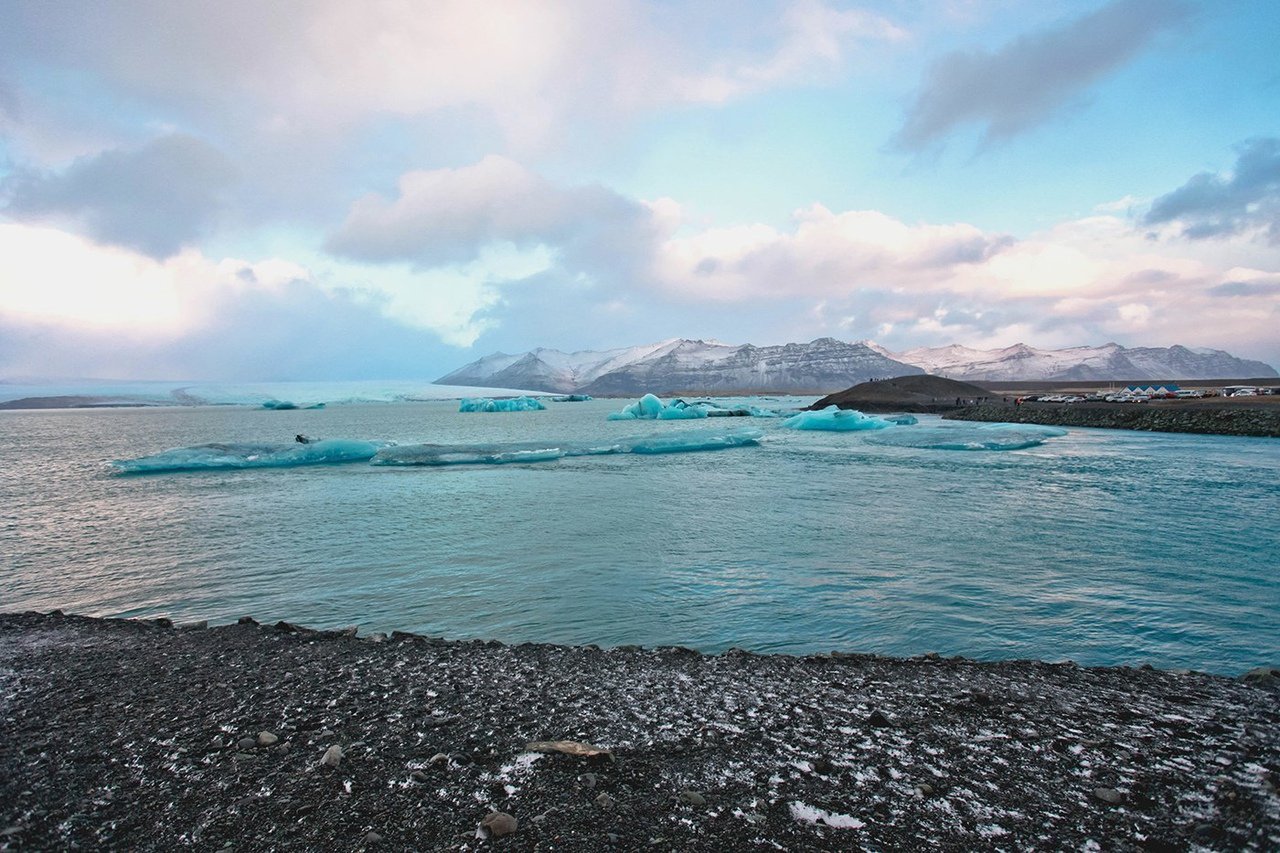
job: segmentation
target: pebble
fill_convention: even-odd
[[[364,842],[367,844],[374,844],[379,842],[382,840],[382,836],[378,833],[374,831],[369,831],[364,838]]]
[[[873,709],[867,718],[867,722],[870,726],[877,727],[887,727],[891,725],[889,719],[881,712],[877,709]]]
[[[594,801],[597,806],[604,809],[610,809],[614,806],[615,802],[607,793],[602,793],[596,797]]]
[[[429,781],[429,776],[423,770],[415,770],[409,775],[412,781],[420,783],[425,783]]]
[[[275,734],[266,730],[258,732],[256,743],[260,746],[270,746],[275,744],[279,741],[279,737]]]
[[[442,752],[434,754],[429,760],[429,764],[434,766],[439,765],[447,765],[449,761],[449,756]]]
[[[1123,799],[1123,795],[1115,789],[1099,787],[1094,789],[1093,793],[1095,798],[1105,803],[1115,805],[1121,803]]]
[[[696,806],[702,806],[706,804],[706,799],[700,792],[687,789],[680,792],[679,799],[683,802]]]
[[[589,772],[582,774],[581,779],[583,786],[589,789],[594,789],[598,783],[598,776],[594,773]]]
[[[253,749],[257,744],[257,740],[247,737],[239,740],[237,744],[238,749],[243,750],[248,750]]]
[[[921,783],[915,787],[916,792],[922,797],[926,797],[932,795],[935,791],[934,787],[927,783]]]
[[[504,812],[491,812],[482,820],[481,825],[490,832],[493,837],[497,838],[505,836],[516,831],[518,827],[518,820],[511,815]]]
[[[329,747],[325,752],[321,760],[321,764],[325,766],[337,767],[344,756],[344,752],[341,746],[336,744]]]

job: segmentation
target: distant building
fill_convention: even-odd
[[[1134,395],[1145,395],[1153,397],[1160,397],[1175,396],[1180,389],[1177,384],[1171,383],[1157,385],[1151,384],[1142,384],[1140,383],[1127,386],[1124,393]]]

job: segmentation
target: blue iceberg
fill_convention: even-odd
[[[295,402],[276,399],[270,399],[262,403],[262,408],[270,410],[297,410],[299,407]]]
[[[432,467],[467,464],[503,464],[545,462],[564,458],[619,454],[651,455],[669,453],[707,451],[758,445],[764,434],[759,430],[749,429],[722,433],[708,430],[694,430],[601,442],[531,442],[496,444],[452,445],[433,444],[401,445],[382,448],[372,460],[374,466],[423,466]]]
[[[897,425],[904,426],[915,425],[919,423],[918,418],[910,414],[891,414],[880,416],[885,420]]]
[[[109,463],[121,473],[134,474],[208,470],[291,467],[311,465],[347,463],[372,459],[385,443],[357,440],[330,439],[304,443],[212,443],[173,449],[149,456],[128,460],[116,460]]]
[[[994,423],[990,424],[950,423],[943,425],[896,430],[868,437],[868,442],[881,445],[922,449],[970,451],[1004,451],[1025,449],[1041,445],[1047,439],[1067,435],[1067,430],[1056,427],[1025,424]]]
[[[465,398],[461,400],[459,412],[516,412],[545,410],[546,406],[539,400],[525,396],[515,398],[494,400],[487,398]]]
[[[855,431],[880,430],[895,426],[893,422],[877,417],[868,415],[856,410],[839,409],[835,404],[818,411],[801,412],[787,419],[782,425],[787,428],[799,430],[838,431]]]
[[[634,403],[628,405],[618,412],[610,414],[607,419],[612,421],[623,420],[650,419],[657,419],[666,408],[662,401],[653,394],[645,394],[641,399]]]

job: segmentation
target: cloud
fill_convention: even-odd
[[[956,52],[943,57],[931,67],[894,140],[899,148],[918,151],[940,141],[960,126],[970,124],[982,125],[987,141],[1011,137],[1042,122],[1088,86],[1137,55],[1156,34],[1187,18],[1188,8],[1179,0],[1114,0],[1098,10],[1061,27],[1021,37],[993,52]]]
[[[1183,236],[1193,239],[1215,238],[1257,231],[1273,244],[1280,244],[1280,138],[1268,137],[1249,140],[1240,146],[1235,168],[1229,177],[1206,172],[1195,175],[1182,186],[1156,199],[1142,220],[1145,225],[1177,224]]]
[[[101,245],[50,227],[0,223],[0,376],[78,376],[206,379],[432,377],[457,358],[441,341],[472,319],[484,303],[452,309],[448,298],[438,301],[435,314],[416,324],[400,319],[394,302],[413,293],[409,276],[394,284],[352,269],[317,271],[282,260],[211,259],[192,249],[160,261],[127,249]]]
[[[506,157],[490,156],[473,165],[461,168],[409,172],[399,178],[397,198],[391,199],[373,193],[354,203],[343,224],[326,240],[326,250],[341,256],[371,262],[412,261],[425,266],[473,260],[488,244],[506,242],[522,248],[550,244],[566,251],[607,240],[610,235],[641,229],[649,214],[645,206],[598,186],[559,188]]]
[[[6,27],[0,30],[0,55],[14,68],[68,68],[92,75],[123,94],[191,117],[193,110],[221,117],[223,133],[246,125],[261,133],[296,136],[383,116],[415,117],[444,110],[479,110],[518,148],[569,132],[579,119],[609,120],[672,103],[718,103],[780,85],[809,82],[839,68],[857,45],[900,38],[903,32],[884,17],[864,10],[832,8],[816,0],[746,7],[652,4],[631,0],[561,0],[557,2],[434,0],[427,2],[319,0],[298,4],[224,0],[213,15],[208,4],[141,0],[111,8],[96,4],[52,4],[31,0],[15,0],[6,6]]]
[[[795,213],[793,229],[789,232],[762,225],[717,228],[664,241],[655,262],[655,277],[679,297],[730,301],[781,294],[821,296],[857,288],[902,287],[947,277],[956,267],[981,263],[998,255],[1013,243],[1006,235],[989,235],[970,225],[908,225],[876,211],[851,211],[836,214],[819,204]]]
[[[169,257],[207,233],[223,205],[228,187],[235,181],[238,173],[226,157],[204,141],[184,134],[171,134],[157,138],[137,149],[114,149],[79,159],[60,172],[26,170],[12,173],[0,186],[6,201],[2,212],[19,221],[60,223],[103,243],[135,249],[157,258]]]

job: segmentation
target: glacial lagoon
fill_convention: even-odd
[[[609,421],[630,399],[548,404],[544,411],[463,413],[456,399],[271,410],[248,405],[0,412],[0,610],[53,609],[96,615],[228,621],[241,617],[518,642],[684,645],[707,651],[926,653],[1192,668],[1233,674],[1280,658],[1280,445],[1276,440],[1077,429],[1045,432],[946,422],[928,416],[883,428],[842,431],[789,429],[781,417]],[[167,451],[190,463],[128,475],[110,462],[162,457]],[[768,415],[812,401],[754,398],[736,403]],[[280,464],[234,464],[250,457]]]

